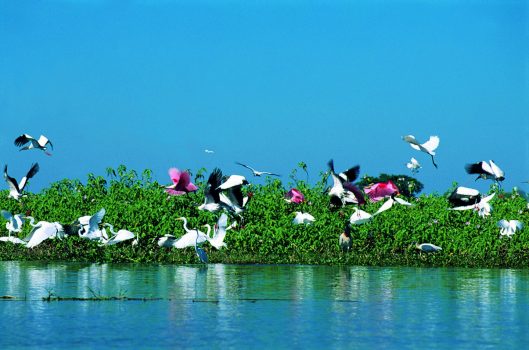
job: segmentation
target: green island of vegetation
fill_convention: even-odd
[[[252,192],[252,197],[243,214],[243,219],[236,228],[228,231],[225,241],[228,247],[217,250],[206,243],[202,246],[207,252],[210,263],[241,264],[308,264],[331,265],[499,267],[519,268],[529,266],[529,230],[518,231],[511,237],[501,237],[497,222],[502,219],[515,219],[526,223],[529,211],[527,201],[516,191],[509,193],[491,185],[496,195],[491,202],[493,209],[489,216],[481,217],[473,210],[457,211],[449,210],[448,195],[456,186],[445,193],[413,196],[406,199],[415,205],[411,207],[396,205],[364,225],[352,225],[352,249],[342,253],[337,240],[353,212],[354,205],[330,210],[327,192],[327,174],[322,172],[320,181],[312,186],[296,177],[297,169],[293,169],[287,188],[279,179],[267,178],[265,185],[246,185],[244,192]],[[193,247],[182,249],[158,247],[158,238],[166,234],[182,235],[185,231],[177,217],[188,217],[188,227],[198,228],[207,223],[213,226],[220,214],[198,210],[197,206],[203,202],[206,169],[200,169],[194,178],[199,190],[182,196],[168,196],[160,184],[152,180],[150,170],[145,170],[141,175],[120,165],[116,170],[108,169],[106,177],[89,174],[86,184],[78,180],[63,179],[38,193],[29,193],[19,201],[8,198],[7,190],[0,191],[0,208],[15,213],[25,213],[39,220],[68,224],[85,215],[91,215],[103,207],[107,210],[103,221],[134,232],[140,241],[136,246],[126,242],[111,246],[101,246],[96,242],[71,235],[63,239],[47,240],[32,249],[8,242],[0,242],[0,260],[67,261],[104,263],[111,262],[194,264],[199,262]],[[292,187],[298,188],[306,196],[302,204],[287,203],[284,199],[285,193]],[[310,225],[294,225],[292,221],[296,211],[308,212],[317,219]],[[442,251],[428,254],[415,249],[415,243],[429,242],[442,247]],[[373,214],[382,204],[382,202],[366,203],[363,210]],[[18,237],[23,238],[32,228],[27,224]],[[7,229],[1,224],[0,235],[7,235]],[[374,179],[366,176],[361,180],[368,181]],[[409,195],[419,191],[415,188]]]

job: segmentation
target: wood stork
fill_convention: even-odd
[[[239,162],[235,162],[235,163],[244,167],[252,171],[253,176],[258,177],[262,176],[263,175],[277,176],[280,177],[280,175],[275,173],[264,171],[259,171],[250,166],[244,164]]]
[[[22,197],[22,193],[27,184],[29,179],[30,179],[39,171],[39,167],[38,163],[34,163],[30,169],[24,177],[18,182],[14,178],[9,176],[7,170],[8,168],[7,163],[4,168],[4,177],[9,187],[9,193],[8,197],[11,197],[18,201]]]
[[[390,179],[389,181],[376,183],[369,186],[364,187],[364,193],[369,197],[371,202],[376,202],[381,200],[385,198],[400,193],[398,188]]]
[[[328,164],[333,181],[333,185],[328,192],[331,207],[341,207],[347,204],[364,204],[365,200],[361,191],[352,183],[358,176],[360,169],[358,165],[338,174],[335,172],[333,158],[328,163]]]
[[[448,198],[448,200],[453,207],[466,206],[476,204],[481,201],[481,196],[478,190],[461,186],[459,186],[452,192]]]
[[[2,215],[7,221],[5,226],[8,232],[8,236],[11,236],[12,233],[19,233],[22,231],[22,227],[25,221],[25,216],[21,214],[12,215],[11,213],[5,210],[1,210]]]
[[[220,203],[223,207],[229,211],[238,215],[242,213],[251,196],[244,196],[242,190],[242,186],[248,184],[248,182],[244,176],[238,175],[231,175],[220,185],[216,188],[222,190],[219,195],[220,199]]]
[[[305,199],[303,194],[302,193],[302,192],[295,188],[293,188],[289,190],[285,196],[285,200],[290,203],[294,203],[298,204],[302,203]]]
[[[420,163],[413,157],[412,157],[410,161],[411,162],[406,163],[406,167],[411,170],[412,174],[416,174],[420,171],[419,170],[421,167]]]
[[[433,244],[429,243],[423,243],[421,244],[415,243],[415,247],[421,251],[426,253],[435,252],[442,250],[442,248]]]
[[[113,225],[109,224],[110,223],[105,223],[104,226],[108,227],[111,233],[112,233],[112,237],[108,239],[102,238],[101,241],[101,245],[113,245],[118,243],[136,238],[136,235],[130,231],[123,229],[121,229],[116,232],[114,230]]]
[[[47,239],[54,239],[56,238],[61,239],[66,236],[63,226],[57,222],[38,221],[35,225],[33,217],[28,217],[30,223],[33,227],[29,234],[23,240],[27,242],[26,247],[28,248],[32,248],[38,245],[42,242]]]
[[[46,155],[51,156],[51,154],[47,150],[49,145],[53,150],[53,146],[50,140],[44,135],[40,135],[38,140],[27,134],[23,134],[15,139],[14,144],[18,147],[22,147],[19,151],[34,149],[39,149],[43,151]]]
[[[352,242],[351,229],[350,222],[348,222],[345,227],[343,232],[339,237],[339,245],[341,249],[345,252],[350,250],[352,246]]]
[[[422,144],[419,143],[413,135],[407,135],[402,138],[413,148],[420,151],[424,152],[430,155],[432,160],[433,165],[437,168],[438,167],[434,159],[435,151],[438,147],[441,139],[437,136],[430,136],[429,140]]]
[[[198,187],[192,183],[190,177],[189,173],[185,171],[181,171],[176,168],[170,168],[168,172],[171,179],[174,185],[165,186],[165,189],[168,194],[175,196],[197,191]]]
[[[517,220],[508,220],[502,219],[497,223],[498,227],[500,227],[501,228],[500,233],[501,236],[506,236],[510,238],[514,235],[516,231],[524,229],[523,228],[523,223]]]
[[[315,218],[310,214],[309,213],[296,211],[295,214],[296,214],[292,222],[295,224],[302,224],[309,225],[315,221]]]
[[[104,241],[109,239],[108,235],[105,229],[99,227],[104,216],[106,212],[105,208],[101,208],[98,212],[91,216],[83,216],[76,220],[73,224],[74,226],[77,225],[79,226],[78,233],[79,237],[90,240],[95,240]]]
[[[479,178],[485,179],[491,179],[497,182],[498,184],[505,179],[505,175],[503,170],[496,165],[493,160],[488,161],[490,162],[483,161],[471,164],[467,164],[465,167],[466,172],[469,174],[477,174],[476,182]]]
[[[495,193],[492,193],[491,195],[484,197],[479,200],[479,202],[470,205],[456,206],[458,207],[449,208],[449,210],[456,210],[460,211],[467,210],[473,210],[477,211],[479,216],[484,217],[490,215],[491,209],[492,211],[492,207],[489,203],[489,202],[495,195]]]
[[[197,208],[200,210],[204,210],[212,212],[218,211],[221,207],[220,194],[221,190],[218,188],[221,184],[222,178],[222,174],[221,169],[215,168],[210,175],[207,182],[206,187],[204,190],[205,198],[204,203]]]

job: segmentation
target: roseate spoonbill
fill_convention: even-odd
[[[20,151],[34,149],[39,149],[43,151],[46,155],[51,156],[51,155],[47,150],[48,144],[53,150],[53,146],[50,140],[44,135],[40,135],[38,140],[27,134],[23,134],[15,139],[14,143],[17,147],[26,146],[21,148]]]
[[[208,262],[208,258],[207,254],[202,248],[197,245],[199,244],[198,242],[199,236],[197,235],[196,237],[194,246],[195,252],[197,256],[200,260],[202,262],[205,264],[209,263]]]
[[[4,177],[9,187],[9,193],[8,197],[11,197],[18,201],[22,197],[22,193],[27,184],[27,181],[33,177],[39,170],[39,166],[37,162],[31,166],[31,167],[25,176],[18,182],[14,178],[9,176],[7,172],[7,165],[5,165],[4,170]]]
[[[66,235],[63,227],[60,223],[56,222],[52,222],[40,221],[34,224],[34,220],[32,217],[28,217],[33,228],[23,241],[27,241],[26,248],[32,248],[38,245],[42,242],[47,239],[52,239],[56,238],[61,239]]]
[[[108,236],[105,229],[103,228],[100,229],[99,226],[106,212],[105,208],[101,208],[98,212],[91,216],[83,216],[76,220],[73,224],[79,226],[78,233],[79,237],[86,239],[93,240],[98,240],[102,241],[104,240],[108,240]]]
[[[466,172],[469,174],[478,174],[476,181],[481,178],[484,179],[491,179],[497,182],[498,184],[505,179],[504,171],[499,168],[491,159],[489,162],[483,161],[471,164],[467,164],[465,167]]]
[[[258,177],[259,177],[263,175],[278,176],[278,177],[281,175],[270,172],[264,171],[260,171],[256,170],[250,166],[244,164],[239,162],[235,162],[235,163],[244,167],[252,171],[253,176]]]
[[[415,174],[419,172],[419,170],[421,167],[420,163],[413,157],[412,157],[410,161],[406,165],[407,168],[410,169],[413,174]]]
[[[364,187],[364,193],[369,197],[371,202],[376,202],[382,200],[383,198],[391,196],[400,192],[398,188],[390,179],[389,181],[376,183],[369,186]]]
[[[345,227],[343,232],[339,237],[339,243],[340,247],[344,252],[350,250],[352,246],[352,241],[351,232],[350,234],[351,229],[350,222],[348,222]]]
[[[435,152],[439,145],[440,140],[438,136],[430,136],[429,140],[422,144],[417,141],[413,135],[407,135],[402,138],[413,148],[420,151],[424,152],[430,155],[432,160],[433,165],[437,168],[438,167],[434,160]]]
[[[295,224],[303,224],[310,225],[313,221],[314,223],[315,219],[311,214],[303,212],[296,211],[295,213],[296,215],[292,222]]]
[[[136,235],[130,231],[123,229],[121,229],[116,232],[114,230],[113,225],[109,224],[110,223],[105,223],[104,226],[109,227],[110,232],[112,233],[112,238],[108,239],[103,238],[101,241],[102,245],[112,245],[128,240],[136,238]]]
[[[285,200],[290,203],[294,203],[299,204],[303,202],[305,198],[301,191],[295,188],[293,188],[289,190],[285,196]]]
[[[176,168],[170,168],[168,172],[173,184],[165,187],[165,191],[170,195],[176,196],[177,195],[183,195],[187,193],[197,191],[198,187],[192,183],[190,177],[189,173],[185,171],[181,171]]]
[[[500,233],[501,236],[506,236],[510,238],[514,235],[517,230],[522,230],[523,228],[523,223],[517,220],[508,220],[502,219],[497,223],[498,227],[500,227],[501,228]]]
[[[187,219],[184,217],[180,217],[176,220],[182,220],[184,229],[187,232],[179,238],[177,238],[171,235],[166,235],[160,238],[158,242],[158,246],[172,247],[180,249],[193,246],[198,239],[198,243],[204,243],[208,238],[204,232],[195,229],[191,230],[187,228]]]
[[[442,248],[433,244],[429,243],[423,243],[421,244],[415,243],[415,247],[420,250],[420,251],[429,253],[432,252],[436,252],[442,250]]]
[[[478,190],[470,188],[459,186],[452,192],[448,198],[448,200],[453,207],[472,205],[477,203],[481,201],[481,196]]]
[[[207,182],[206,187],[204,191],[205,197],[204,203],[197,208],[200,210],[204,210],[212,212],[215,212],[219,210],[221,206],[220,203],[220,193],[221,191],[218,187],[220,186],[222,179],[222,174],[221,169],[215,168],[210,175]]]
[[[341,207],[347,204],[357,203],[360,205],[365,203],[365,200],[361,191],[354,185],[352,183],[358,176],[360,167],[358,165],[338,174],[335,172],[333,160],[331,159],[328,164],[333,181],[333,185],[330,189],[328,193],[330,200],[331,207]]]
[[[18,233],[22,231],[22,227],[25,221],[25,216],[21,214],[12,215],[9,211],[1,210],[1,213],[3,217],[7,220],[6,225],[5,225],[8,232],[8,236],[11,236],[12,233]]]

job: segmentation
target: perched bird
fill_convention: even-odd
[[[466,206],[476,204],[481,201],[481,196],[478,190],[465,187],[459,186],[449,195],[448,200],[453,207]]]
[[[40,221],[34,224],[34,220],[32,217],[28,217],[33,228],[28,235],[23,240],[27,242],[26,247],[28,248],[32,248],[38,245],[42,242],[47,239],[52,239],[56,238],[61,239],[66,235],[63,227],[60,223],[56,222],[52,222]]]
[[[328,163],[328,164],[333,181],[333,185],[328,192],[331,207],[341,207],[347,204],[364,204],[365,200],[361,191],[352,183],[358,176],[360,169],[358,165],[338,174],[335,172],[332,158]]]
[[[501,228],[500,233],[501,236],[506,236],[510,238],[514,235],[517,230],[522,230],[523,228],[523,223],[517,220],[508,220],[502,219],[497,223],[498,227],[500,227]]]
[[[40,135],[38,140],[27,134],[23,134],[15,139],[14,144],[18,147],[25,146],[20,149],[20,151],[34,149],[39,149],[43,151],[46,155],[51,156],[51,155],[47,150],[48,144],[53,150],[53,146],[50,140],[44,135]]]
[[[106,231],[104,228],[100,228],[99,226],[106,212],[105,208],[101,208],[98,212],[91,216],[83,216],[76,220],[72,225],[75,226],[79,226],[78,233],[79,237],[90,240],[94,240],[105,241],[109,239]]]
[[[350,250],[352,246],[352,241],[351,232],[350,234],[351,229],[350,222],[348,222],[345,227],[343,232],[339,237],[339,243],[340,247],[344,252]]]
[[[433,165],[437,168],[438,167],[434,160],[435,152],[439,145],[440,140],[438,136],[430,136],[429,140],[422,144],[417,141],[413,135],[407,135],[402,138],[413,148],[420,151],[424,152],[430,155],[432,160]]]
[[[426,253],[435,252],[442,250],[442,248],[433,244],[429,243],[423,243],[421,244],[415,243],[416,248],[423,252],[428,252]]]
[[[220,201],[220,205],[230,212],[238,215],[242,213],[251,196],[244,196],[242,190],[242,186],[248,184],[248,182],[244,176],[238,175],[232,175],[227,178],[225,178],[223,183],[216,188],[222,191],[219,193]]]
[[[303,224],[310,225],[313,221],[314,223],[315,219],[311,214],[297,211],[295,213],[296,215],[292,222],[295,224]]]
[[[189,173],[185,171],[181,171],[176,168],[170,168],[168,172],[171,179],[174,185],[165,186],[165,190],[168,194],[173,196],[182,195],[187,193],[197,191],[198,187],[192,183],[190,177]]]
[[[218,188],[221,184],[222,178],[222,174],[221,169],[215,168],[210,175],[207,182],[206,187],[204,190],[205,198],[204,203],[197,208],[200,210],[204,210],[212,212],[218,211],[221,207],[220,194],[221,190]]]
[[[381,200],[385,198],[399,193],[398,187],[390,180],[389,181],[376,183],[366,187],[364,187],[364,193],[369,197],[371,202],[376,202]]]
[[[305,199],[303,194],[302,193],[302,192],[295,188],[293,188],[289,190],[285,196],[285,200],[290,203],[294,203],[298,204],[302,203]]]
[[[259,171],[247,165],[243,164],[239,162],[236,162],[236,164],[240,165],[252,171],[253,175],[254,176],[259,177],[263,175],[280,176],[280,175],[273,173],[265,171]]]
[[[4,170],[4,177],[9,187],[9,196],[17,200],[22,197],[22,193],[26,185],[28,180],[32,178],[39,170],[39,166],[37,162],[31,166],[31,167],[27,174],[18,182],[13,178],[8,175],[7,170],[7,165],[5,165]]]
[[[112,225],[108,223],[105,223],[104,226],[109,227],[110,232],[112,233],[112,237],[108,239],[102,238],[101,241],[101,245],[113,245],[118,243],[136,238],[136,235],[130,231],[123,229],[121,229],[116,232],[114,230]]]
[[[406,167],[411,170],[412,173],[415,174],[419,172],[419,170],[421,167],[420,163],[413,157],[412,157],[410,161],[411,162],[406,163]]]
[[[1,210],[1,213],[3,217],[7,220],[6,225],[5,225],[8,232],[8,236],[11,236],[12,233],[19,233],[22,231],[22,227],[25,221],[25,216],[21,214],[12,215],[9,211]]]
[[[499,168],[491,159],[489,162],[483,161],[471,164],[467,164],[465,167],[466,172],[469,174],[477,174],[478,176],[476,179],[476,181],[481,178],[484,179],[491,179],[497,182],[498,184],[505,179],[504,171]]]
[[[180,217],[176,220],[182,220],[184,229],[187,232],[179,238],[174,237],[176,236],[166,234],[158,240],[158,245],[165,247],[172,247],[181,249],[187,247],[193,246],[196,242],[201,243],[205,242],[208,238],[204,232],[195,229],[191,230],[187,228],[187,219],[184,217]]]

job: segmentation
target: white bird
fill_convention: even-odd
[[[407,168],[410,169],[413,174],[415,174],[419,172],[419,170],[421,167],[420,163],[413,157],[412,157],[410,161],[406,165]]]
[[[21,214],[12,215],[9,211],[1,210],[1,213],[3,217],[7,220],[6,224],[6,228],[8,232],[8,236],[11,236],[12,233],[18,233],[22,231],[22,227],[25,221],[25,216]]]
[[[481,201],[481,196],[478,190],[461,186],[459,186],[452,192],[448,198],[448,200],[453,207],[464,206],[473,205],[471,204],[476,204]]]
[[[220,185],[216,188],[222,190],[219,195],[220,202],[219,204],[229,211],[238,214],[242,213],[245,207],[249,200],[249,196],[244,197],[242,191],[242,186],[248,184],[248,182],[244,176],[238,175],[232,175]]]
[[[5,165],[4,170],[4,178],[8,185],[9,189],[9,193],[8,197],[11,197],[18,200],[22,197],[22,193],[27,184],[29,179],[30,179],[39,171],[39,167],[38,163],[34,163],[31,167],[27,174],[18,182],[14,178],[9,176],[7,172],[7,165]]]
[[[506,236],[510,238],[514,235],[517,230],[522,230],[523,228],[523,223],[517,220],[508,220],[502,219],[497,223],[498,227],[500,227],[501,228],[500,233],[501,236]]]
[[[204,190],[205,198],[204,203],[197,208],[200,210],[204,210],[212,212],[218,211],[221,207],[220,194],[221,190],[218,188],[221,184],[222,178],[222,174],[221,169],[215,168],[210,175],[207,182],[206,187]]]
[[[271,172],[263,171],[259,171],[250,166],[240,163],[241,162],[236,162],[236,164],[240,165],[252,171],[253,175],[254,176],[259,177],[263,175],[280,176],[280,175]]]
[[[17,147],[26,146],[21,148],[20,151],[34,149],[39,149],[45,152],[45,154],[51,156],[51,155],[47,150],[48,144],[53,150],[53,146],[50,140],[45,136],[41,135],[38,140],[27,134],[23,134],[15,139],[14,143]]]
[[[314,223],[315,219],[311,214],[303,212],[295,211],[296,215],[292,222],[295,224],[303,224],[310,225],[313,221]]]
[[[488,161],[490,162],[483,161],[471,164],[467,164],[465,167],[466,172],[469,174],[476,174],[479,176],[475,179],[477,180],[481,178],[484,179],[491,179],[497,182],[498,184],[505,179],[505,175],[503,170],[496,165],[493,160]]]
[[[428,252],[426,253],[432,252],[436,252],[442,250],[442,248],[433,244],[429,243],[423,243],[421,244],[415,243],[416,248],[424,252]]]
[[[105,208],[103,208],[92,216],[83,216],[78,219],[74,224],[81,225],[78,231],[78,235],[82,238],[93,240],[99,240],[101,241],[109,239],[108,235],[105,229],[99,227],[100,224],[106,212]]]
[[[213,154],[215,152],[213,150],[205,149],[204,152],[209,154]]]
[[[397,197],[396,197],[394,193],[389,199],[384,202],[374,215],[377,215],[391,208],[394,204],[395,203],[406,206],[413,206],[413,204],[408,202],[401,198]]]
[[[174,235],[165,235],[159,239],[158,244],[159,246],[179,248],[180,249],[193,246],[197,242],[200,244],[206,241],[208,238],[205,233],[196,229],[191,230],[187,228],[187,220],[184,216],[176,219],[184,222],[183,226],[186,232],[187,233],[177,239]]]
[[[433,165],[437,168],[438,167],[434,160],[435,152],[439,145],[440,141],[439,136],[430,136],[429,140],[422,144],[417,141],[413,135],[407,135],[403,137],[404,141],[408,142],[411,147],[415,149],[426,153],[430,155],[432,160]]]
[[[225,179],[223,183],[218,186],[217,188],[221,190],[224,190],[239,186],[246,185],[249,183],[245,178],[244,176],[240,175],[231,175],[226,179]]]
[[[40,221],[35,224],[32,217],[28,217],[30,220],[33,228],[26,238],[23,240],[27,242],[26,247],[28,248],[32,248],[38,245],[42,242],[47,239],[52,239],[57,238],[62,239],[65,235],[64,228],[60,223],[56,222],[52,222]]]
[[[391,197],[373,214],[368,213],[354,206],[354,211],[350,217],[349,222],[352,224],[359,225],[371,221],[374,217],[387,210],[392,206],[395,201],[401,204],[405,205],[412,205],[406,201],[395,198]],[[408,203],[409,204],[404,204],[404,203]]]
[[[20,244],[25,245],[28,243],[22,240],[17,237],[7,236],[2,236],[1,238],[0,236],[0,241],[8,242],[12,242],[14,244]]]
[[[360,169],[358,165],[338,174],[335,172],[334,167],[333,158],[328,163],[331,176],[333,180],[333,184],[328,193],[330,200],[331,207],[341,207],[347,204],[362,204],[366,202],[361,191],[352,183],[358,176]]]
[[[116,232],[114,230],[113,225],[109,224],[110,223],[105,223],[104,226],[109,227],[110,232],[112,233],[112,237],[108,239],[102,238],[101,239],[101,245],[113,245],[118,243],[136,238],[136,235],[130,231],[123,229],[121,229]]]
[[[227,230],[231,229],[235,224],[235,222],[228,226],[227,225],[227,215],[223,213],[218,220],[214,228],[213,237],[210,237],[211,227],[209,224],[203,225],[208,228],[206,234],[208,238],[209,243],[219,251],[222,247],[227,247],[227,245],[224,241],[226,234]]]
[[[456,210],[460,211],[467,210],[473,210],[477,211],[479,215],[483,217],[489,215],[492,208],[490,204],[488,203],[495,195],[495,193],[492,193],[492,194],[486,197],[480,199],[480,201],[476,203],[469,205],[459,206],[451,208],[448,209],[451,210]]]

